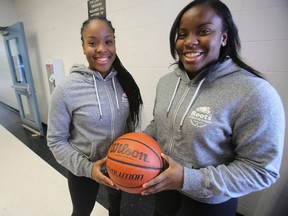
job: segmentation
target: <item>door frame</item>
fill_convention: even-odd
[[[22,22],[18,22],[13,25],[7,27],[5,30],[8,34],[3,35],[4,44],[8,61],[10,72],[13,84],[11,87],[14,89],[19,110],[20,115],[22,122],[22,126],[29,131],[35,136],[44,136],[44,132],[40,116],[35,90],[32,74],[29,56],[26,40],[24,26]]]

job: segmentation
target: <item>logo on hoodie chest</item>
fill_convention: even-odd
[[[127,95],[124,93],[123,92],[121,99],[123,104],[128,107],[129,105],[129,103]]]
[[[194,110],[193,109],[190,115],[189,114],[190,123],[194,126],[198,128],[200,128],[204,127],[208,124],[211,124],[212,116],[211,112],[210,107],[199,107]]]

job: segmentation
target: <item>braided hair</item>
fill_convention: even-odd
[[[139,88],[137,84],[132,76],[123,65],[120,60],[117,54],[116,57],[112,65],[115,70],[117,71],[117,75],[116,76],[120,83],[120,84],[127,96],[129,104],[130,114],[132,120],[135,124],[136,126],[139,122],[140,108],[143,103]],[[105,22],[110,26],[113,31],[113,33],[115,33],[115,29],[112,25],[111,21],[107,20],[106,17],[100,16],[96,16],[98,17],[92,17],[83,22],[80,34],[81,34],[81,38],[82,44],[84,43],[83,34],[84,31],[87,26],[91,22],[96,20],[100,20]]]

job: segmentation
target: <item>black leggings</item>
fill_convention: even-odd
[[[190,198],[175,190],[169,191],[163,191],[159,193],[155,194],[155,207],[154,216],[234,216],[236,215],[238,200],[233,198],[223,203],[217,204],[208,204],[200,202]]]
[[[100,184],[92,179],[84,177],[80,177],[76,176],[70,172],[68,172],[68,184],[71,198],[73,206],[73,211],[72,216],[90,216],[95,204],[97,197]],[[120,207],[122,195],[121,191],[116,190],[112,188],[104,186],[108,194],[109,216],[120,216]]]

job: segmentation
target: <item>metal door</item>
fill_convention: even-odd
[[[5,48],[11,75],[13,83],[12,87],[15,91],[17,102],[23,127],[33,133],[33,135],[40,136],[44,136],[44,132],[40,118],[38,106],[35,91],[28,52],[27,47],[26,40],[23,23],[19,22],[15,24],[6,28],[5,29],[5,33],[1,32],[3,36],[4,40],[4,44]]]

